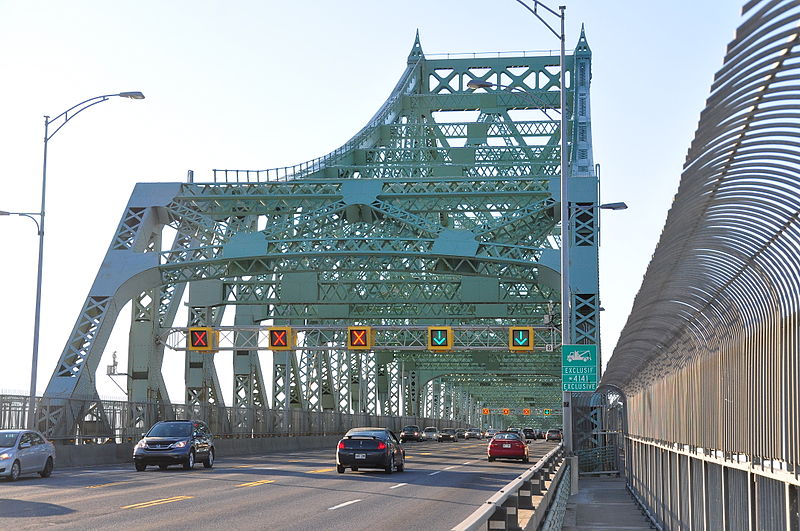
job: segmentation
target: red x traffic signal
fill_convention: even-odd
[[[348,349],[357,350],[368,350],[372,349],[374,336],[371,327],[365,326],[358,326],[356,327],[348,327]]]
[[[268,335],[269,349],[274,351],[285,350],[289,350],[293,349],[295,345],[294,334],[291,327],[272,327],[268,329]]]
[[[218,332],[210,327],[191,327],[188,332],[188,349],[194,351],[216,351],[218,344]]]

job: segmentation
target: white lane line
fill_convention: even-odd
[[[440,473],[443,471],[435,471],[437,472],[429,473],[429,476],[435,475]]]
[[[472,463],[472,461],[467,461],[469,462],[464,462],[463,465],[468,465]]]
[[[442,470],[449,470],[457,467],[455,466],[451,466],[447,467],[444,469]]]
[[[402,483],[395,485],[389,488],[391,489],[395,489],[409,484],[407,483]]]
[[[362,501],[361,499],[355,499],[357,500],[353,500],[331,507],[329,507],[328,510],[334,510],[356,503]]]

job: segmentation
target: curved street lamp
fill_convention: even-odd
[[[130,91],[98,96],[83,101],[71,107],[51,120],[49,116],[45,115],[43,168],[42,177],[41,208],[39,212],[33,213],[0,211],[0,215],[16,215],[30,218],[36,223],[39,240],[36,294],[30,388],[27,421],[29,430],[34,428],[34,418],[38,361],[38,355],[43,258],[45,207],[46,189],[47,151],[49,141],[64,125],[81,112],[112,97],[119,97],[140,100],[146,98],[141,91]],[[49,127],[56,123],[55,129],[51,133]]]

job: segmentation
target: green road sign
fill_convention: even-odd
[[[562,391],[595,391],[598,380],[598,366],[597,345],[564,345],[562,348]]]

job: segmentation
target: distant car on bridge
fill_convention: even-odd
[[[438,432],[437,437],[437,441],[440,442],[447,440],[447,441],[456,442],[458,441],[458,438],[456,430],[452,428],[444,428]]]
[[[483,435],[480,428],[470,428],[465,432],[465,437],[466,439],[471,438],[482,439]]]
[[[422,431],[420,427],[416,425],[410,425],[402,427],[400,434],[400,442],[413,441],[421,441],[423,438]]]
[[[5,477],[14,482],[20,475],[37,473],[42,477],[49,477],[54,467],[55,457],[55,448],[52,442],[48,441],[40,432],[31,430],[0,430],[0,477]]]
[[[438,434],[438,428],[431,426],[424,428],[422,440],[429,441],[437,440]]]

